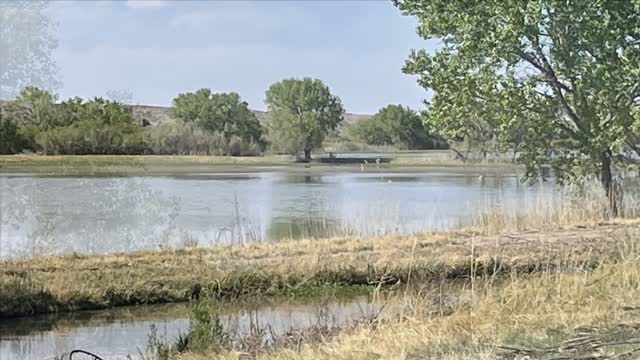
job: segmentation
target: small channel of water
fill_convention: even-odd
[[[53,359],[74,349],[82,349],[99,355],[106,359],[116,359],[139,358],[140,352],[145,350],[151,327],[155,327],[159,336],[165,339],[174,339],[180,334],[184,334],[189,326],[189,309],[187,304],[167,304],[159,305],[130,307],[107,310],[14,319],[5,319],[0,322],[0,359],[25,360]],[[380,313],[383,305],[364,296],[340,301],[301,304],[288,303],[241,306],[230,304],[223,305],[221,319],[226,330],[238,338],[250,334],[252,329],[269,327],[274,334],[282,335],[291,330],[302,330],[318,325],[331,327],[344,325],[365,317],[375,316]]]

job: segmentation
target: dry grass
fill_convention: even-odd
[[[487,281],[476,290],[475,300],[460,304],[455,311],[447,316],[433,315],[431,303],[418,303],[403,316],[394,320],[348,329],[331,340],[305,344],[296,349],[284,348],[261,353],[256,358],[286,360],[303,359],[637,359],[640,349],[640,264],[637,259],[614,264],[602,265],[593,272],[565,273],[541,273],[533,275],[513,275],[506,284]],[[182,354],[181,360],[214,358],[214,354]],[[222,353],[215,358],[238,358],[238,353]]]
[[[619,220],[588,227],[581,225],[550,231],[535,231],[517,234],[483,235],[476,231],[441,232],[417,235],[370,238],[349,237],[321,240],[311,239],[265,244],[252,244],[205,248],[191,247],[106,255],[89,255],[53,256],[25,259],[3,260],[0,264],[0,317],[45,312],[82,310],[132,304],[183,301],[200,292],[222,298],[306,293],[326,286],[374,286],[381,283],[416,282],[438,279],[467,277],[471,271],[488,274],[513,271],[532,272],[565,267],[568,258],[574,266],[590,267],[602,261],[624,258],[635,251],[640,228],[640,220]]]
[[[545,190],[551,194],[544,194],[544,189],[532,199],[525,199],[526,205],[523,211],[514,211],[518,206],[509,207],[504,204],[496,208],[477,214],[472,222],[472,228],[485,234],[498,234],[506,232],[541,231],[555,229],[580,223],[586,226],[595,226],[599,223],[613,217],[608,206],[609,202],[598,181],[586,181],[582,184],[565,186],[557,192],[550,190]],[[640,218],[640,193],[632,182],[624,195],[623,203],[619,204],[620,216],[626,218]]]

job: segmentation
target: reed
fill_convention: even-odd
[[[551,230],[573,225],[578,223],[588,226],[594,226],[601,222],[608,221],[613,218],[609,206],[609,201],[599,182],[595,180],[586,180],[578,183],[565,186],[558,190],[540,188],[539,193],[532,198],[525,199],[523,209],[519,211],[513,204],[485,205],[486,210],[476,214],[471,223],[472,228],[482,233],[489,234],[497,234],[507,232],[538,231]],[[622,204],[620,204],[620,217],[625,218],[640,218],[640,188],[637,183],[637,178],[634,183],[630,183],[625,192]]]

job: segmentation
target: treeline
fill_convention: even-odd
[[[180,94],[174,100],[169,114],[173,120],[146,127],[132,120],[132,109],[118,102],[98,97],[92,99],[72,98],[58,103],[53,94],[35,87],[25,87],[18,97],[0,107],[0,154],[11,154],[29,152],[77,155],[96,154],[226,155],[241,156],[259,155],[266,152],[294,154],[309,161],[311,151],[321,147],[326,136],[337,131],[343,119],[344,109],[340,99],[331,93],[328,87],[319,80],[310,78],[296,79],[292,78],[275,83],[266,91],[266,101],[271,120],[268,124],[262,124],[237,93],[214,93],[207,89]],[[359,121],[345,132],[348,140],[373,145],[391,145],[401,149],[425,149],[446,147],[446,143],[443,139],[430,135],[424,127],[419,115],[414,111],[399,105],[389,105],[370,118]]]
[[[206,88],[193,93],[181,94],[175,99],[171,112],[173,121],[147,127],[133,121],[131,108],[117,102],[98,97],[87,101],[77,97],[56,103],[53,95],[36,87],[26,87],[16,99],[5,104],[0,111],[0,153],[11,154],[27,151],[49,154],[81,155],[92,154],[163,154],[186,155],[258,155],[266,148],[262,136],[262,129],[255,115],[237,94],[213,94]]]

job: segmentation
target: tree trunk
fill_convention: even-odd
[[[512,163],[516,163],[517,158],[517,154],[519,147],[519,143],[516,143],[514,146],[513,150],[512,159]]]
[[[311,150],[309,149],[304,149],[304,160],[306,161],[310,161],[311,159]]]
[[[609,210],[611,211],[611,215],[615,217],[619,215],[617,196],[614,192],[614,188],[612,172],[611,165],[611,154],[607,151],[601,154],[601,170],[600,179],[603,186],[606,192],[606,194],[609,204]]]

